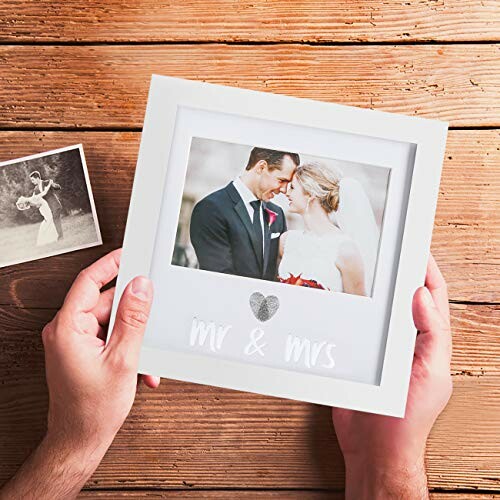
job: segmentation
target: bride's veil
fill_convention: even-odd
[[[335,214],[336,221],[340,229],[349,235],[357,245],[363,259],[365,271],[365,288],[368,295],[371,295],[380,235],[371,204],[365,191],[360,182],[353,178],[345,177],[340,179],[339,188],[339,207]]]

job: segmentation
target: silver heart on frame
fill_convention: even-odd
[[[264,322],[272,318],[277,311],[279,307],[279,301],[277,297],[272,295],[265,297],[262,293],[258,292],[254,292],[250,297],[249,303],[252,310],[255,316],[259,321]]]

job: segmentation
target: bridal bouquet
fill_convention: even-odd
[[[279,280],[280,282],[297,286],[301,286],[325,290],[325,288],[315,280],[310,280],[302,278],[300,273],[298,276],[293,276],[291,273],[290,276],[285,279],[280,277]]]
[[[27,210],[30,208],[30,205],[26,197],[22,196],[16,201],[16,206],[18,210],[22,211]]]

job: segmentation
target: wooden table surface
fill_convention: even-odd
[[[500,6],[496,0],[305,0],[175,1],[60,0],[54,1],[0,0],[0,161],[80,142],[84,145],[105,245],[0,270],[0,484],[9,478],[42,436],[46,422],[47,399],[40,329],[54,314],[78,271],[122,242],[150,76],[156,73],[450,121],[450,128],[433,239],[432,249],[449,285],[454,340],[452,400],[436,424],[428,441],[427,464],[433,499],[494,498],[500,491],[500,425],[499,248]],[[326,407],[164,379],[156,392],[141,386],[131,413],[99,468],[86,486],[81,498],[292,499],[340,499],[343,495],[343,462]]]

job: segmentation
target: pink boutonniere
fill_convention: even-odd
[[[279,215],[275,212],[266,207],[265,210],[267,212],[268,216],[268,227],[270,227],[276,220],[278,216]]]

